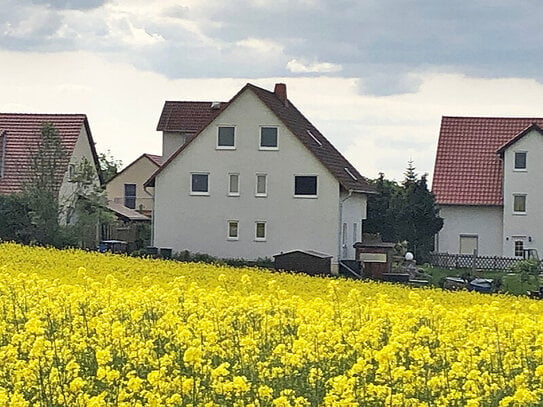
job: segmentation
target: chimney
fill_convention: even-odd
[[[274,93],[281,101],[285,106],[289,106],[288,105],[287,93],[286,84],[282,83],[276,83],[275,86]]]

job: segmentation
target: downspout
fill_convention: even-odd
[[[151,223],[151,233],[150,246],[154,248],[154,237],[155,209],[155,203],[154,194],[148,191],[148,187],[144,185],[143,189],[148,195],[152,197],[152,204]]]
[[[338,271],[339,269],[339,264],[342,259],[341,252],[342,254],[342,248],[343,226],[343,203],[351,197],[353,193],[353,190],[348,190],[348,194],[345,198],[341,199],[340,197],[339,206],[339,218],[338,239],[338,257],[337,255],[338,261]]]

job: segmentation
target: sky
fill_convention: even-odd
[[[432,175],[441,116],[482,116],[543,117],[543,31],[540,27],[541,3],[537,0],[237,0],[0,0],[0,112],[87,113],[98,152],[108,152],[126,165],[144,153],[161,154],[161,134],[155,130],[165,100],[227,101],[248,82],[272,91],[276,82],[286,83],[289,99],[348,159],[365,177],[376,178],[381,171],[388,178],[400,181],[410,160],[418,173]]]

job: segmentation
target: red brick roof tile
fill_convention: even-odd
[[[502,163],[497,151],[503,146],[532,124],[543,125],[543,118],[495,118],[473,117],[443,117],[442,119],[433,177],[432,190],[436,197],[437,203],[444,205],[448,204],[465,205],[503,205],[502,188]]]
[[[3,168],[3,173],[0,179],[0,193],[4,194],[20,192],[25,181],[29,179],[30,173],[29,159],[31,151],[36,148],[39,142],[41,128],[44,123],[51,123],[58,131],[67,154],[67,158],[63,164],[66,168],[58,172],[63,175],[67,170],[68,163],[83,126],[86,128],[96,164],[98,169],[98,160],[90,132],[86,115],[82,114],[32,114],[10,113],[0,113],[0,129],[4,130],[5,146]]]
[[[190,135],[194,135],[220,113],[229,104],[225,102],[215,102],[219,104],[212,108],[213,102],[176,101],[166,101],[163,108],[157,127],[157,131],[169,131],[186,133]]]

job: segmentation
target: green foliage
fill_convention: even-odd
[[[95,247],[99,222],[108,222],[112,216],[106,211],[107,203],[104,192],[100,188],[96,168],[88,160],[83,159],[70,169],[70,187],[61,189],[69,159],[58,132],[52,124],[44,123],[41,128],[39,144],[31,151],[29,160],[30,174],[23,187],[21,194],[2,196],[0,200],[0,235],[4,240],[58,247],[75,246],[86,248]]]
[[[98,156],[100,168],[104,181],[107,182],[117,174],[122,166],[122,160],[116,160],[112,155],[109,150],[105,153],[100,153]]]
[[[67,154],[57,130],[51,123],[44,123],[41,128],[40,141],[35,150],[30,153],[30,177],[23,187],[22,197],[28,208],[32,226],[32,241],[39,244],[59,247],[63,246],[64,238],[59,222],[60,205],[59,200],[59,191],[63,176],[62,172],[67,160]]]
[[[28,244],[32,241],[33,231],[32,219],[30,215],[30,210],[28,204],[21,194],[13,194],[11,195],[0,195],[0,235],[3,240],[10,241],[19,242],[24,244]]]
[[[529,259],[516,262],[511,268],[513,272],[518,274],[521,283],[530,283],[533,278],[539,284],[539,274],[541,270],[541,261],[534,259]]]
[[[385,180],[383,173],[371,183],[381,195],[370,196],[368,200],[368,212],[364,227],[364,232],[375,233],[380,233],[384,241],[394,242],[407,241],[409,251],[413,252],[416,260],[420,263],[426,261],[428,255],[433,249],[434,236],[443,227],[443,220],[439,217],[434,195],[428,189],[426,174],[420,177],[415,173],[415,167],[409,162],[404,181],[399,185],[393,181]]]

